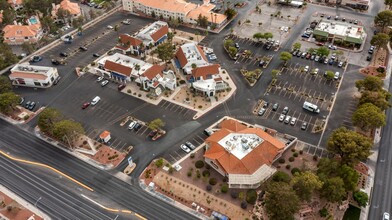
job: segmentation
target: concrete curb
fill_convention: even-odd
[[[7,188],[2,185],[0,185],[0,191],[2,192],[20,204],[25,208],[29,210],[34,213],[32,216],[37,215],[41,217],[46,220],[50,220],[51,218],[36,207],[32,204],[28,202]]]

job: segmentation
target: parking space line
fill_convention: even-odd
[[[144,135],[144,133],[149,129],[146,125],[146,129],[144,130],[143,131],[140,135]]]

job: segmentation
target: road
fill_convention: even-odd
[[[37,203],[37,207],[41,209],[54,219],[114,219],[118,213],[109,213],[87,201],[80,195],[82,194],[95,199],[100,203],[111,208],[131,210],[149,219],[198,219],[189,214],[148,194],[139,187],[136,179],[131,183],[127,183],[119,179],[114,177],[108,172],[100,170],[90,165],[39,139],[29,132],[0,120],[0,150],[4,151],[13,156],[46,164],[51,166],[67,174],[94,189],[94,193],[80,187],[74,183],[55,175],[50,171],[44,170],[35,166],[20,164],[0,156],[0,163],[3,168],[0,172],[0,183],[24,198],[32,204]],[[128,215],[126,216],[120,216],[116,219],[129,219],[134,217]],[[43,198],[37,202],[39,197]]]

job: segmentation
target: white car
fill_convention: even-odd
[[[307,73],[309,70],[309,66],[305,66],[304,71],[305,72]]]
[[[290,124],[293,125],[295,125],[297,119],[294,117],[292,117]]]
[[[185,144],[181,144],[180,148],[187,153],[191,152],[191,151]]]
[[[107,85],[109,82],[108,80],[105,80],[101,82],[101,86],[103,87]]]
[[[320,69],[316,68],[314,69],[312,74],[315,75],[317,75],[319,71],[319,70]]]
[[[288,27],[284,27],[284,31],[287,32],[288,32],[289,28]]]
[[[383,220],[389,220],[390,218],[390,217],[389,213],[385,212],[384,212],[383,216]]]
[[[284,121],[285,124],[289,124],[290,122],[291,116],[289,116],[287,115]]]
[[[98,77],[96,81],[99,82],[101,82],[104,78],[105,77],[101,76],[99,77]]]
[[[131,130],[136,126],[137,122],[135,121],[133,121],[129,124],[128,129]]]
[[[212,55],[209,55],[210,60],[216,60],[217,58],[218,57],[214,54],[210,54]]]
[[[279,118],[279,121],[282,122],[284,121],[285,117],[284,113],[283,115],[282,113]]]
[[[107,29],[113,29],[113,26],[109,25],[108,24]]]
[[[130,25],[131,23],[131,19],[126,19],[121,22],[126,25]]]

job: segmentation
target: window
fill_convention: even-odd
[[[34,85],[39,86],[41,86],[41,83],[39,82],[34,82]]]

